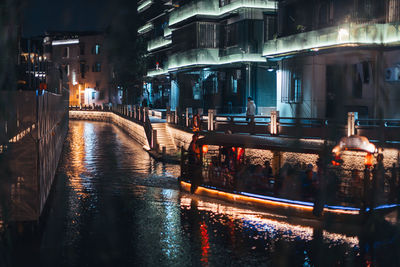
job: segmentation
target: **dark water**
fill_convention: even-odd
[[[111,124],[73,121],[70,125],[70,131],[64,149],[63,156],[42,233],[34,240],[20,246],[9,245],[11,262],[24,266],[310,266],[314,265],[331,266],[344,265],[349,266],[374,264],[380,266],[399,266],[400,241],[396,220],[369,227],[366,232],[349,233],[345,234],[316,227],[311,223],[288,223],[285,219],[261,212],[179,192],[176,179],[179,172],[178,166],[156,162],[136,143],[123,132]]]

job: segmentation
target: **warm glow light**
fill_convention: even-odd
[[[373,155],[369,153],[367,153],[365,157],[364,164],[364,165],[369,167],[372,166],[373,160]]]
[[[205,155],[208,151],[208,145],[203,145],[202,148],[203,155],[204,153]]]
[[[268,208],[291,208],[295,211],[296,210],[306,212],[310,216],[313,209],[313,203],[309,202],[300,201],[264,196],[254,194],[246,193],[242,193],[248,195],[248,196],[237,194],[229,193],[221,191],[215,189],[211,189],[199,186],[195,192],[196,194],[203,195],[220,198],[226,200],[247,204],[251,203]],[[325,213],[335,213],[340,214],[359,215],[359,208],[336,206],[327,206],[323,209]],[[181,187],[186,191],[190,192],[191,184],[183,181],[181,181]],[[258,197],[264,197],[262,199]]]

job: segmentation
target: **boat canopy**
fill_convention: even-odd
[[[376,153],[377,149],[375,145],[370,142],[367,137],[361,136],[353,135],[348,137],[344,137],[339,141],[338,145],[335,146],[332,151],[334,153],[339,153],[346,150],[355,151],[367,152],[371,154]]]
[[[282,138],[262,136],[253,136],[238,134],[231,134],[211,133],[201,138],[197,142],[198,145],[204,145],[227,146],[248,148],[269,150],[290,152],[305,153],[318,154],[324,151],[324,142],[321,140],[310,140],[302,139],[286,138]]]

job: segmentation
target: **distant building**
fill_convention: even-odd
[[[277,107],[283,117],[311,117],[344,119],[347,112],[358,112],[359,117],[370,118],[400,118],[400,52],[399,48],[400,38],[399,24],[400,20],[400,0],[337,0],[333,1],[321,0],[312,1],[306,0],[279,1],[278,18],[278,38],[265,42],[262,55],[270,61],[276,61],[280,64],[277,79]]]
[[[146,23],[137,31],[148,39],[148,47],[149,69],[147,73],[147,81],[144,85],[145,93],[154,106],[159,98],[163,104],[182,109],[188,107],[208,109],[216,109],[221,113],[240,113],[245,112],[247,96],[253,96],[258,108],[258,114],[269,114],[270,110],[276,108],[276,62],[269,63],[262,55],[262,48],[264,41],[272,39],[276,31],[276,2],[269,0],[203,0],[181,1],[142,0],[138,4],[138,12]]]
[[[58,68],[62,68],[68,78],[68,85],[70,92],[70,105],[74,106],[85,105],[101,105],[116,102],[114,98],[118,97],[113,92],[111,84],[111,70],[109,66],[107,54],[104,45],[104,34],[95,32],[79,32],[75,33],[67,32],[57,32],[55,33],[47,33],[44,40],[46,57]]]

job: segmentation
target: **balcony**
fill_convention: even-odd
[[[323,29],[319,30],[301,33],[269,41],[264,44],[263,51],[263,56],[271,58],[276,57],[280,57],[303,52],[314,51],[337,47],[354,47],[361,46],[384,45],[392,45],[400,43],[400,32],[399,25],[391,24],[357,24],[351,23]]]
[[[165,39],[165,38],[161,36],[156,38],[148,41],[147,48],[148,52],[150,52],[158,49],[163,48],[170,45],[172,42],[172,40],[170,39]]]
[[[224,65],[237,63],[256,62],[266,62],[265,58],[262,57],[261,54],[247,53],[239,53],[220,56],[218,48],[210,48],[206,49],[194,49],[183,52],[173,54],[169,56],[168,61],[163,65],[165,66],[164,70],[154,70],[148,71],[147,76],[151,77],[154,76],[166,74],[166,73],[179,70],[190,67],[200,67]]]
[[[137,9],[138,14],[139,13],[144,11],[150,7],[152,5],[153,1],[154,0],[146,0],[139,2]]]
[[[168,70],[160,69],[154,69],[152,70],[148,70],[147,75],[148,77],[152,77],[162,75],[168,74]]]
[[[230,3],[224,6],[220,7],[218,0],[201,0],[199,1],[194,1],[183,6],[175,10],[170,14],[169,25],[172,26],[192,17],[198,16],[217,17],[215,18],[221,17],[230,13],[235,12],[242,8],[254,8],[261,9],[267,11],[275,12],[277,7],[276,1],[268,0],[237,0]]]
[[[143,34],[146,33],[150,31],[154,28],[154,26],[151,22],[149,23],[148,23],[139,28],[138,31],[139,34]]]

